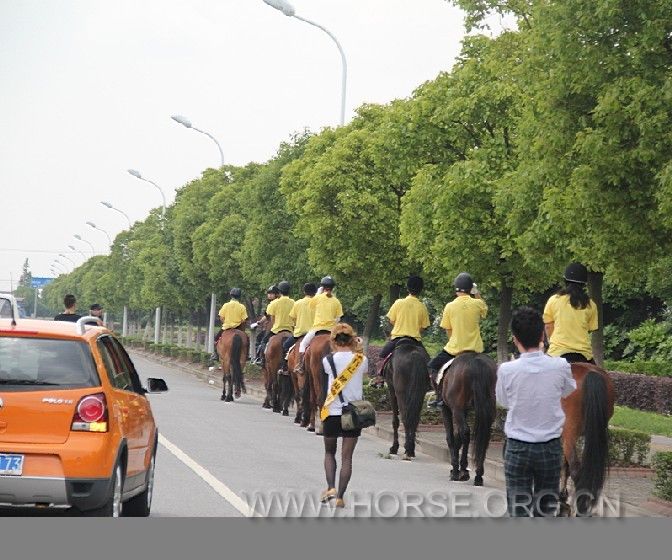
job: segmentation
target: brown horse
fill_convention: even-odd
[[[220,360],[223,376],[223,389],[221,399],[226,402],[230,402],[234,400],[233,392],[235,387],[235,398],[241,397],[241,391],[246,392],[243,373],[248,354],[249,344],[249,339],[247,334],[243,331],[236,328],[225,330],[222,334],[217,343],[217,350]]]
[[[265,362],[263,370],[264,378],[264,384],[266,391],[266,397],[261,407],[271,409],[278,413],[283,412],[281,401],[281,386],[285,386],[291,383],[288,376],[284,375],[278,375],[278,371],[282,362],[283,344],[284,340],[292,334],[284,329],[271,337],[265,349]],[[284,415],[289,415],[287,411]]]
[[[492,426],[496,413],[495,387],[497,366],[495,361],[486,354],[471,352],[466,352],[456,357],[444,375],[442,386],[442,415],[449,449],[451,456],[451,481],[467,481],[470,477],[468,469],[468,450],[471,436],[466,414],[471,408],[474,412],[474,443],[472,451],[472,461],[476,468],[474,486],[483,486],[484,462],[490,439]]]
[[[287,359],[288,369],[290,373],[296,409],[296,413],[294,423],[298,424],[302,422],[303,408],[303,403],[308,399],[307,395],[310,384],[306,383],[307,377],[304,373],[300,375],[295,371],[299,358],[299,347],[303,336],[295,338],[295,342],[290,350]],[[301,424],[301,427],[307,427],[307,424]]]
[[[413,339],[408,339],[398,342],[393,354],[384,367],[383,375],[387,385],[393,413],[393,444],[390,450],[390,454],[397,454],[399,447],[398,429],[400,424],[400,417],[404,426],[405,438],[405,451],[403,459],[409,460],[415,456],[416,433],[425,396],[428,389],[428,371],[427,364],[430,358],[425,348]]]
[[[572,509],[568,502],[569,493],[567,487],[568,479],[570,475],[575,487],[574,503],[577,515],[589,515],[603,488],[608,466],[608,423],[614,411],[615,392],[613,383],[607,372],[590,363],[571,363],[572,374],[577,384],[577,389],[561,401],[562,407],[566,417],[562,435],[562,442],[564,458],[561,480],[560,507],[560,515],[571,515]],[[577,440],[583,435],[583,450],[580,460],[576,448]]]
[[[324,401],[326,396],[324,384],[322,379],[323,371],[322,361],[324,357],[328,355],[331,350],[330,343],[330,331],[319,331],[311,342],[304,356],[304,369],[308,384],[308,398],[304,403],[303,411],[304,421],[307,425],[307,431],[315,432],[315,419],[319,417],[319,409]]]

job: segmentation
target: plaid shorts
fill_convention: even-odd
[[[530,443],[508,438],[506,442],[505,457],[505,472],[507,499],[507,509],[510,516],[515,517],[553,517],[556,513],[558,503],[561,468],[563,453],[560,438],[541,443]]]

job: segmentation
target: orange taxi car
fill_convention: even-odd
[[[151,506],[158,432],[146,394],[168,390],[163,379],[149,378],[145,389],[132,362],[122,345],[108,329],[85,324],[95,317],[84,317],[76,323],[13,318],[0,320],[0,506],[69,507],[85,515],[104,516],[149,516]]]

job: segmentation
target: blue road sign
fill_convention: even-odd
[[[31,286],[34,288],[41,288],[45,286],[54,280],[54,278],[46,277],[32,277],[32,281]]]

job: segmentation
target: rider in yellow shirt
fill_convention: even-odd
[[[248,319],[247,311],[244,305],[239,302],[242,295],[241,289],[235,287],[230,290],[230,301],[222,305],[218,314],[220,318],[222,325],[220,330],[215,337],[215,350],[211,358],[215,360],[218,359],[216,348],[217,342],[225,330],[235,328],[244,331]]]
[[[335,283],[331,276],[326,276],[319,282],[323,293],[320,293],[310,300],[309,306],[315,312],[313,324],[309,332],[305,335],[300,344],[299,351],[299,362],[296,368],[297,373],[302,373],[304,365],[304,355],[307,348],[317,332],[322,331],[330,331],[340,319],[343,314],[341,303],[333,294]]]
[[[550,344],[547,353],[552,356],[564,357],[568,362],[583,362],[594,363],[590,333],[598,329],[598,316],[597,307],[586,292],[586,286],[588,278],[588,272],[586,267],[579,263],[572,263],[565,268],[564,278],[566,286],[557,293],[550,297],[545,306],[543,316],[546,334]]]
[[[301,339],[312,327],[314,321],[315,309],[310,307],[310,301],[315,296],[317,289],[314,283],[306,283],[303,287],[304,296],[302,299],[295,301],[289,316],[294,321],[294,331],[292,336],[286,338],[283,344],[283,361],[281,367],[282,372],[287,372],[287,361],[286,357],[291,347]]]
[[[255,357],[251,363],[262,364],[264,359],[264,353],[265,345],[272,334],[271,332],[272,322],[266,312],[266,308],[263,315],[260,320],[252,324],[251,327],[254,330],[261,326],[263,330],[258,332],[255,347]],[[268,305],[280,296],[280,293],[276,284],[274,284],[267,289],[267,297]]]
[[[266,313],[270,318],[271,322],[270,335],[265,345],[269,343],[271,338],[281,332],[286,331],[292,333],[294,322],[290,315],[294,305],[294,300],[288,297],[291,288],[289,282],[282,281],[277,284],[280,296],[271,302],[266,309]]]
[[[424,280],[418,276],[410,276],[407,281],[407,287],[409,294],[406,298],[396,299],[386,315],[393,327],[389,341],[385,344],[380,353],[380,368],[374,385],[381,385],[383,381],[382,376],[382,369],[386,357],[391,354],[402,339],[414,339],[421,346],[421,333],[430,326],[429,315],[426,305],[418,297],[424,286]]]
[[[469,273],[463,272],[456,277],[454,283],[456,294],[455,299],[447,304],[444,309],[440,326],[446,330],[448,337],[448,341],[445,347],[429,362],[428,366],[436,394],[436,400],[427,404],[429,406],[440,407],[443,403],[441,399],[441,384],[436,383],[437,374],[444,364],[463,352],[483,352],[484,346],[480,332],[480,321],[486,317],[488,309]]]

